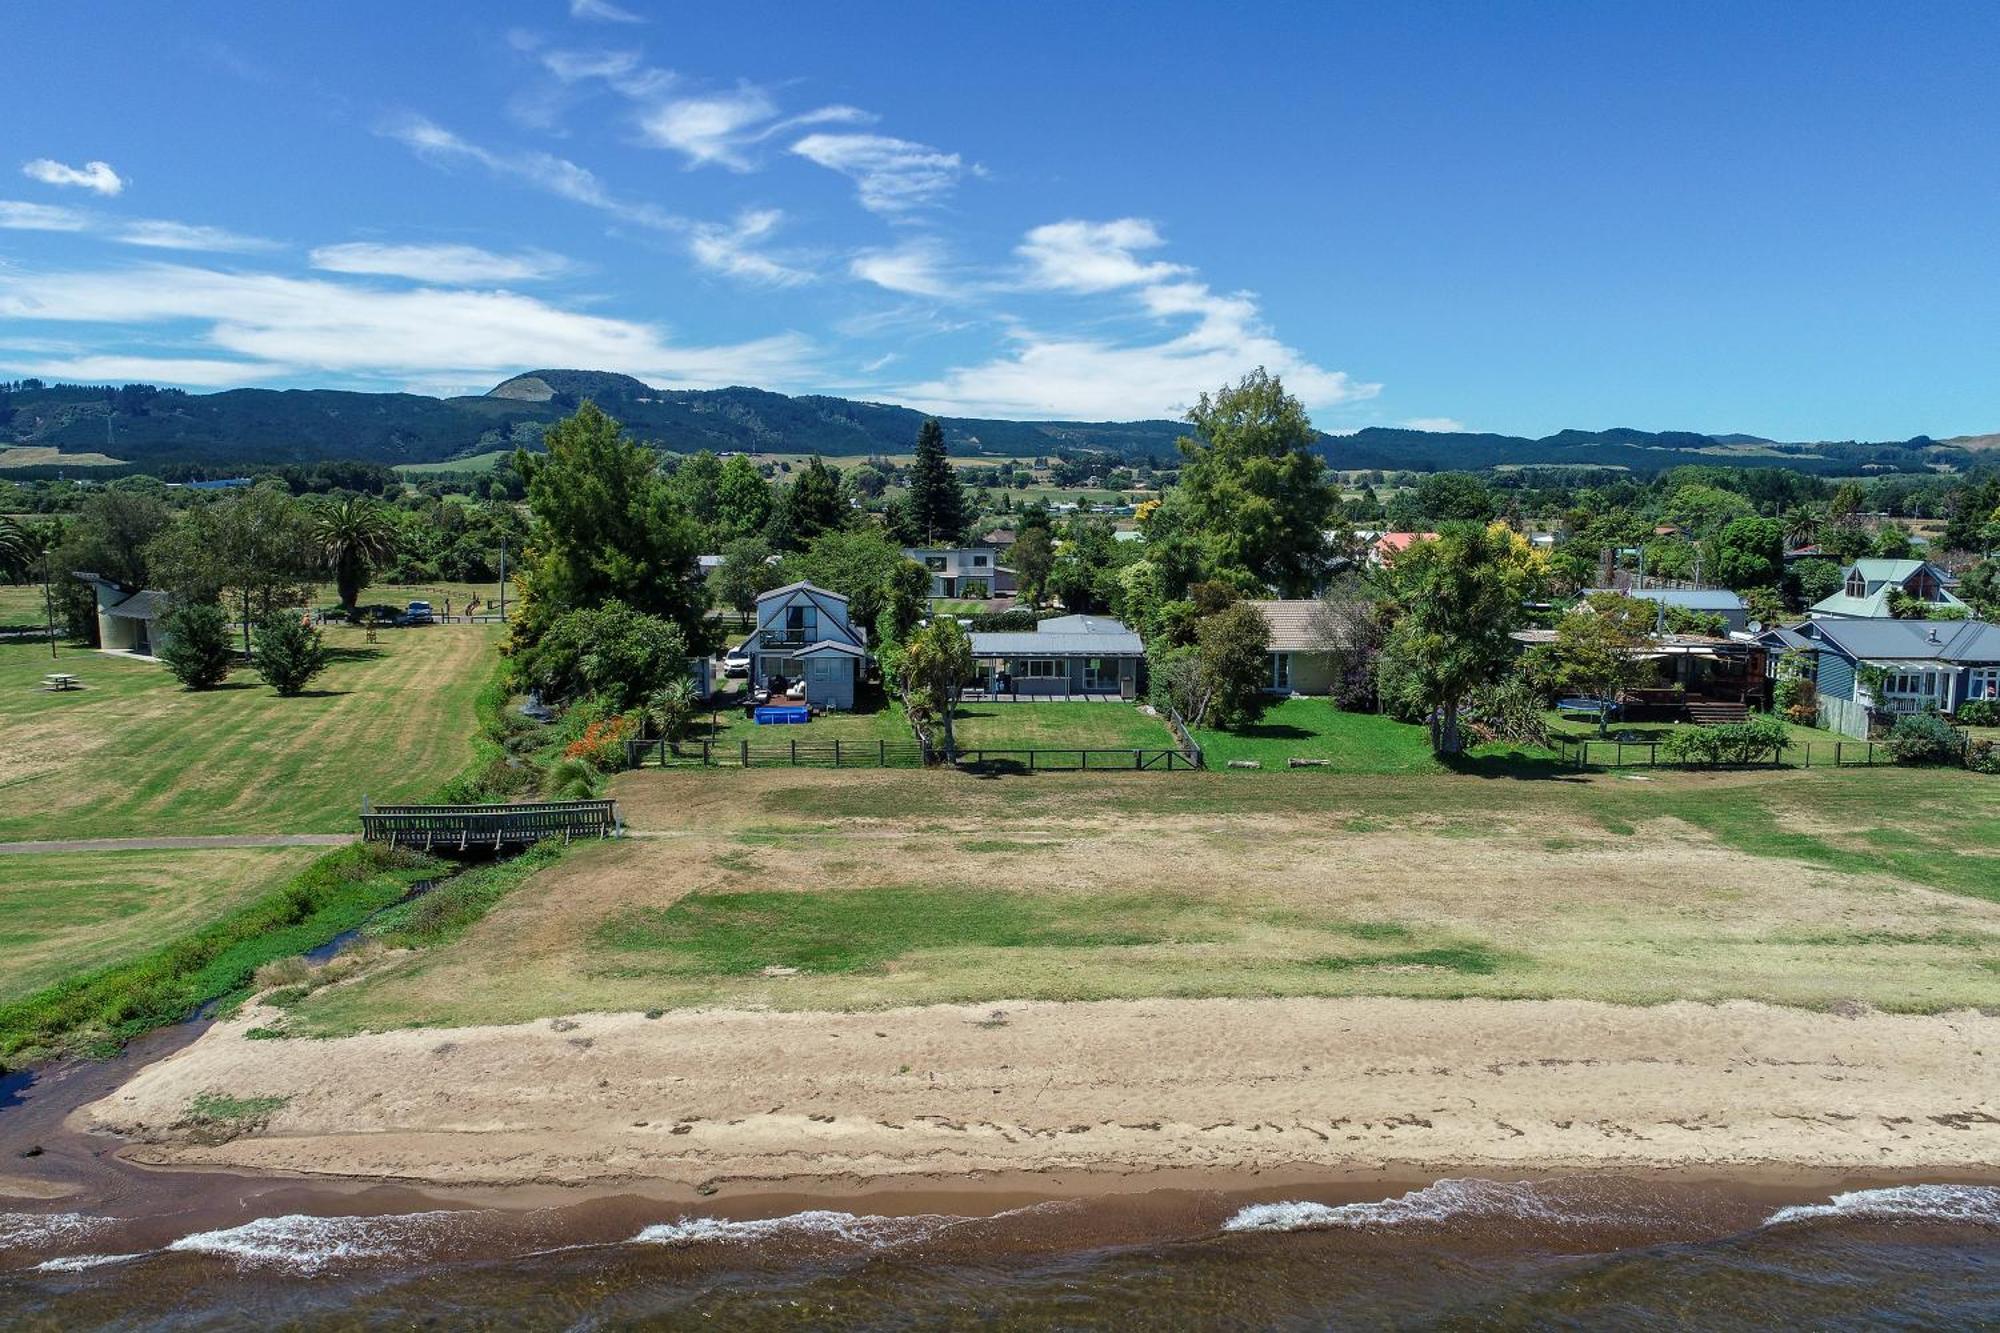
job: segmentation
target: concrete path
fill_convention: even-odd
[[[71,852],[91,852],[323,846],[342,846],[359,840],[357,834],[269,834],[265,835],[217,835],[138,838],[110,838],[0,842],[0,855]]]

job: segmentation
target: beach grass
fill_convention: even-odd
[[[0,840],[215,834],[323,832],[353,829],[363,795],[378,801],[422,799],[464,768],[473,755],[473,698],[495,669],[498,629],[459,624],[384,633],[370,645],[361,630],[335,626],[325,633],[334,660],[303,697],[280,698],[247,667],[237,669],[223,688],[199,693],[183,690],[162,665],[69,647],[51,664],[46,645],[0,643]],[[75,674],[84,688],[51,694],[39,685],[51,669]]]

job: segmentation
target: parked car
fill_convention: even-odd
[[[751,664],[750,655],[743,648],[729,650],[723,659],[724,673],[726,677],[747,677]]]
[[[428,601],[417,600],[409,602],[400,620],[404,625],[424,625],[434,623],[434,614],[432,606]]]

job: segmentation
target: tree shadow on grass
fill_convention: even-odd
[[[1581,783],[1590,780],[1574,768],[1551,756],[1540,756],[1517,752],[1499,754],[1438,756],[1438,762],[1448,770],[1461,775],[1490,778]]]
[[[344,697],[354,692],[349,690],[340,690],[308,689],[290,697],[302,699],[318,699]]]
[[[1267,723],[1259,722],[1239,726],[1230,733],[1233,737],[1250,740],[1295,741],[1316,739],[1320,733],[1299,726],[1283,723]]]
[[[381,648],[373,646],[360,647],[328,646],[325,651],[326,660],[329,665],[336,664],[374,661],[386,655]]]

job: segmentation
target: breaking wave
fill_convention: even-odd
[[[245,1267],[274,1267],[312,1275],[332,1266],[410,1257],[413,1250],[424,1250],[453,1215],[445,1210],[401,1215],[320,1217],[297,1214],[257,1219],[236,1227],[198,1233],[178,1239],[165,1247],[170,1252],[195,1253],[230,1259]]]
[[[112,1225],[112,1219],[72,1213],[38,1214],[10,1212],[0,1212],[0,1250],[23,1248],[38,1248],[52,1244],[72,1243],[92,1237]]]
[[[1499,1220],[1561,1226],[1600,1226],[1650,1221],[1646,1210],[1621,1199],[1618,1206],[1581,1188],[1521,1181],[1505,1182],[1477,1179],[1445,1179],[1394,1198],[1334,1205],[1303,1201],[1247,1205],[1223,1222],[1224,1232],[1281,1232],[1341,1228],[1386,1228],[1480,1220]]]
[[[809,1210],[768,1219],[734,1220],[710,1217],[684,1217],[674,1222],[649,1225],[632,1238],[632,1243],[677,1246],[705,1244],[749,1244],[779,1240],[823,1241],[869,1249],[885,1249],[924,1241],[956,1228],[990,1222],[1031,1210],[1017,1209],[987,1217],[926,1214],[904,1216],[860,1215],[836,1210]]]
[[[124,1254],[85,1254],[49,1259],[37,1265],[35,1271],[56,1273],[75,1272],[127,1262],[147,1257],[150,1252]]]
[[[1823,1220],[1908,1221],[2000,1226],[2000,1187],[1926,1184],[1860,1190],[1833,1195],[1828,1203],[1790,1206],[1777,1211],[1762,1223],[1767,1227]]]

